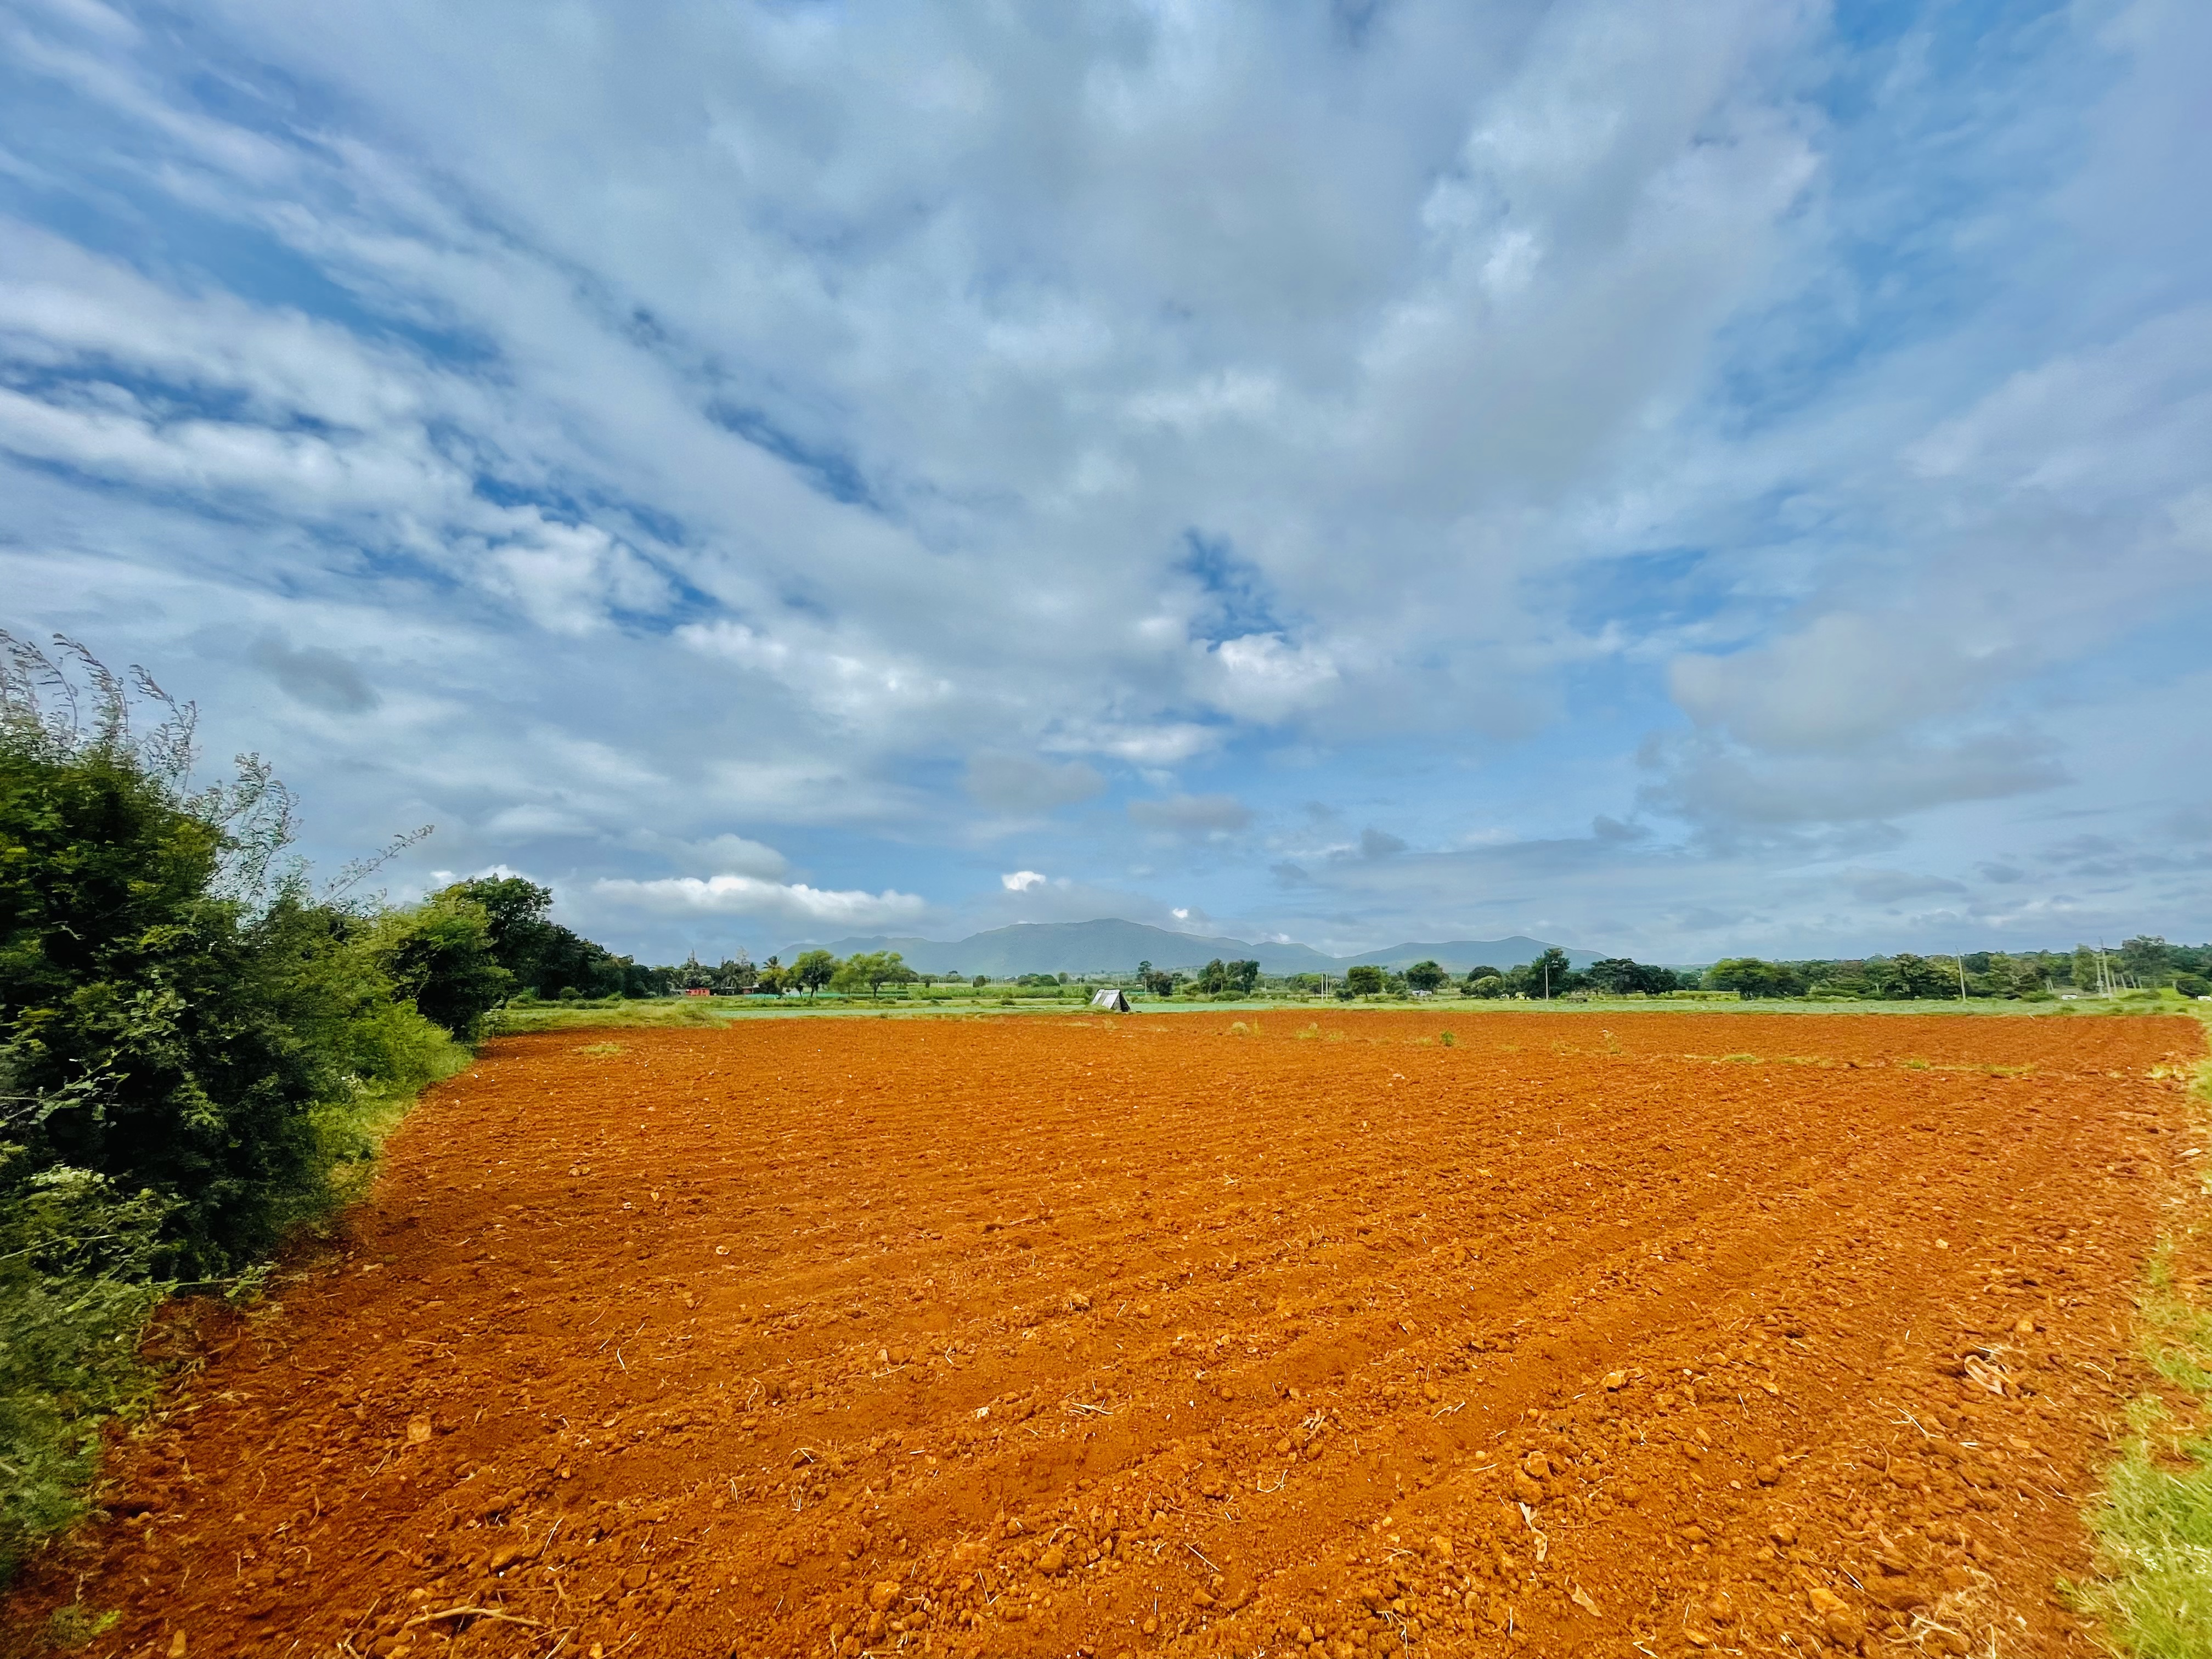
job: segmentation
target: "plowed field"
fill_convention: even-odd
[[[320,1655],[1290,1654],[1817,1652],[1911,1640],[1929,1652],[2092,1651],[2054,1585],[2087,1564],[2081,1518],[2116,1400],[2132,1391],[2130,1297],[2191,1165],[2178,1069],[2203,1052],[2185,1020],[1503,1014],[1420,1013],[1191,1017],[931,1022],[794,1020],[501,1041],[410,1119],[342,1249],[308,1264],[259,1315],[198,1333],[213,1354],[116,1459],[108,1522],[43,1565],[12,1605],[19,1632],[72,1595],[123,1614],[93,1653]]]

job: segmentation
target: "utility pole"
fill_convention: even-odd
[[[1954,957],[1958,969],[1960,988],[1960,1000],[1963,1004],[1967,999],[1967,992],[1966,973],[1963,963],[1963,952]]]

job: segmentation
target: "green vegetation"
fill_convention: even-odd
[[[2152,1259],[2141,1307],[2145,1360],[2172,1389],[2172,1400],[2146,1395],[2128,1413],[2131,1432],[2088,1519],[2099,1545],[2098,1577],[2069,1588],[2077,1607],[2102,1619],[2120,1650],[2140,1659],[2204,1659],[2212,1654],[2212,1435],[2208,1435],[2205,1413],[2212,1401],[2212,1313],[2174,1271],[2175,1244],[2169,1240]],[[2196,1093],[2212,1099],[2212,1060],[2200,1067]],[[2204,1249],[2201,1236],[2186,1242],[2194,1255]]]
[[[141,674],[132,687],[65,641],[58,661],[0,634],[0,1573],[80,1512],[105,1417],[127,1407],[143,1385],[137,1341],[161,1297],[177,1289],[249,1291],[288,1234],[325,1214],[351,1190],[380,1129],[416,1090],[465,1061],[465,1038],[513,980],[497,960],[489,913],[454,891],[408,909],[347,897],[374,860],[319,894],[285,854],[294,827],[291,799],[257,757],[241,757],[229,781],[193,789],[193,714]],[[159,717],[149,732],[131,729],[134,704]]]

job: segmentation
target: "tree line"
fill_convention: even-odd
[[[1821,997],[1911,1000],[1996,999],[2038,1000],[2172,989],[2193,998],[2212,995],[2212,945],[2176,945],[2156,935],[2140,935],[2112,950],[2081,944],[2070,951],[1971,952],[1945,957],[1907,953],[1855,958],[1782,961],[1740,957],[1717,963],[1701,976],[1705,988],[1735,991],[1748,998]]]

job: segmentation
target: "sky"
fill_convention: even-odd
[[[325,869],[434,823],[382,876],[395,900],[489,870],[544,881],[571,926],[647,960],[1104,915],[1336,951],[1516,933],[1662,963],[2212,938],[2212,220],[2203,210],[2212,9],[2197,1],[1800,0],[969,3],[198,0],[191,7],[0,0],[0,627],[33,640],[61,631],[200,705],[210,775],[236,750],[264,754],[301,799],[304,851]]]

